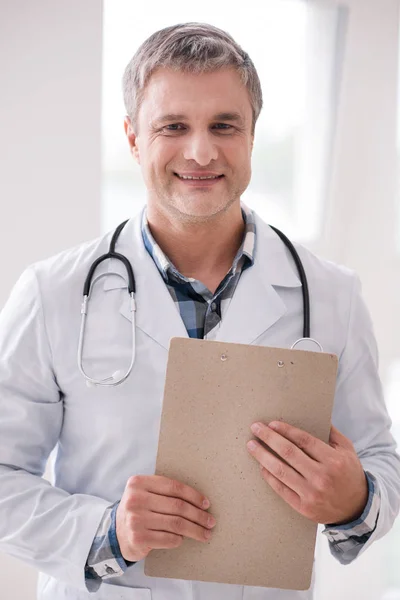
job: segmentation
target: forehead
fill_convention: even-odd
[[[239,122],[240,118],[244,124],[250,120],[252,115],[250,100],[247,89],[242,82],[238,73],[232,68],[201,74],[187,73],[164,68],[160,68],[153,73],[145,89],[141,112],[144,119],[148,122],[155,122],[168,115],[175,115],[188,118],[198,116],[214,118],[218,115],[220,119],[223,115],[237,116],[233,120]]]

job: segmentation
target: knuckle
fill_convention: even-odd
[[[173,511],[174,509],[177,513],[182,514],[184,513],[186,505],[185,501],[180,498],[174,498],[172,501]]]
[[[134,489],[140,486],[143,480],[141,476],[139,475],[133,475],[128,479],[127,486],[130,489]]]
[[[142,499],[142,494],[140,493],[136,490],[134,490],[130,495],[129,500],[129,504],[128,504],[130,509],[137,509],[137,508],[141,507],[143,498]]]
[[[183,484],[180,482],[176,480],[172,480],[171,483],[171,491],[172,495],[179,496],[181,496],[183,489]]]
[[[285,460],[290,461],[290,459],[292,459],[295,452],[295,448],[293,445],[289,444],[285,444],[285,445],[282,450],[281,455]]]
[[[177,516],[173,517],[172,518],[172,527],[175,532],[179,533],[183,532],[184,528],[184,521],[181,517]]]
[[[298,446],[302,449],[310,449],[314,440],[312,438],[308,433],[302,432],[299,437],[298,442]]]
[[[280,480],[285,478],[286,474],[286,469],[283,463],[279,462],[276,467],[275,472],[275,476]]]
[[[141,527],[141,519],[140,515],[134,514],[133,513],[130,517],[129,522],[129,526],[132,531],[138,531]]]

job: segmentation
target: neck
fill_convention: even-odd
[[[147,218],[152,235],[161,249],[182,275],[200,280],[207,285],[207,280],[213,282],[210,289],[219,283],[231,267],[235,256],[242,242],[244,233],[244,224],[240,204],[235,202],[229,209],[204,222],[190,222],[176,220],[168,214],[162,213],[149,204],[147,210]]]

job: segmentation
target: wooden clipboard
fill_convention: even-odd
[[[282,500],[261,477],[258,462],[247,452],[246,443],[253,437],[249,426],[256,421],[282,420],[303,429],[327,443],[329,436],[338,362],[337,357],[332,354],[174,337],[170,344],[156,469],[156,473],[184,482],[205,494],[211,501],[210,511],[217,520],[212,539],[206,544],[186,538],[179,549],[152,550],[145,561],[145,574],[149,576],[299,590],[310,588],[317,529],[317,525],[299,514]]]

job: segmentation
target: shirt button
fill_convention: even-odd
[[[217,306],[215,302],[214,301],[211,305],[211,309],[214,313],[216,310]]]
[[[114,569],[108,566],[106,566],[106,572],[109,574],[113,574],[115,573]]]

